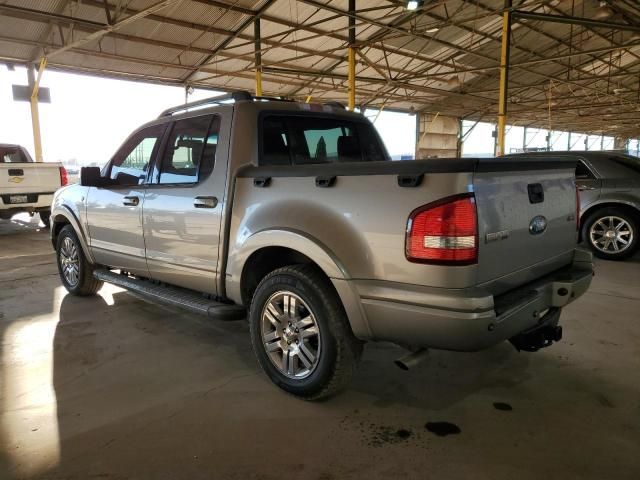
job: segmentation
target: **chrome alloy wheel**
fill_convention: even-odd
[[[71,238],[67,237],[63,239],[63,241],[59,253],[59,261],[64,278],[70,287],[74,287],[78,284],[79,278],[79,255],[78,248]]]
[[[321,350],[321,340],[320,333],[315,316],[305,301],[297,295],[289,291],[278,291],[271,295],[265,304],[261,316],[261,335],[265,350],[272,364],[284,375],[293,379],[302,379],[307,377],[314,371],[317,366]]]
[[[607,216],[598,219],[592,225],[589,232],[591,242],[594,247],[600,251],[609,254],[623,252],[633,243],[633,231],[630,225],[625,219],[615,216]]]

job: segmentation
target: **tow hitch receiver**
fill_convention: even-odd
[[[559,320],[560,313],[560,309],[555,308],[549,310],[538,325],[513,337],[509,340],[515,348],[519,351],[535,352],[542,348],[548,347],[554,342],[562,340],[562,327],[557,324]]]

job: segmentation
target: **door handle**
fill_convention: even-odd
[[[128,206],[138,206],[139,204],[139,197],[137,196],[125,196],[123,199],[123,205]]]
[[[595,187],[583,185],[578,185],[578,187],[577,187],[579,191],[594,190],[595,190]]]
[[[213,196],[199,196],[194,198],[194,208],[209,208],[211,209],[216,207],[218,203],[218,199]]]

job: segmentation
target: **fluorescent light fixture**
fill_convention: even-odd
[[[438,31],[439,31],[439,27],[432,27],[425,30],[426,33],[434,33]]]

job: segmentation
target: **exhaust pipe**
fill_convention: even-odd
[[[407,371],[412,368],[416,366],[428,357],[429,349],[419,349],[401,358],[394,361],[395,365],[401,369]]]

